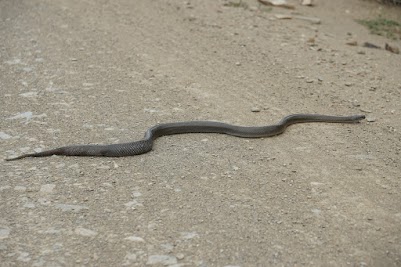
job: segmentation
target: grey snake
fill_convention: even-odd
[[[93,156],[116,157],[120,157],[138,155],[146,153],[152,150],[154,140],[159,137],[167,135],[190,133],[217,133],[230,135],[245,138],[257,138],[274,136],[283,133],[288,126],[296,123],[317,122],[340,123],[356,123],[365,118],[365,115],[341,116],[331,116],[315,114],[295,114],[284,117],[279,123],[273,125],[257,127],[249,127],[232,125],[220,122],[210,121],[195,121],[177,122],[161,124],[152,127],[147,130],[142,140],[126,143],[103,145],[75,145],[62,147],[35,153],[24,154],[20,156],[6,159],[8,161],[20,159],[28,157],[44,157],[53,155],[74,156]]]

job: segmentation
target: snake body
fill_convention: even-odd
[[[190,133],[217,133],[230,135],[245,138],[257,138],[274,136],[283,133],[288,126],[296,123],[317,122],[342,123],[355,123],[365,118],[365,115],[341,116],[331,116],[315,114],[294,114],[285,117],[278,123],[273,125],[257,127],[248,127],[232,125],[220,122],[210,121],[197,121],[177,122],[161,124],[152,127],[147,130],[142,140],[126,143],[103,145],[78,145],[66,146],[44,151],[43,152],[24,154],[18,157],[6,159],[8,161],[20,159],[28,157],[44,157],[53,155],[74,156],[93,156],[116,157],[120,157],[138,155],[146,153],[152,150],[154,140],[159,137],[167,135]]]

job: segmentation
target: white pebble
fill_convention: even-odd
[[[177,255],[176,253],[176,258],[180,260],[184,259],[185,255],[182,253],[178,253]]]

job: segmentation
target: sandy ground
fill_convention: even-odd
[[[291,113],[317,113],[337,115],[366,114],[368,119],[353,125],[319,123],[294,125],[279,137],[260,139],[244,139],[218,134],[196,134],[169,136],[158,139],[152,152],[137,157],[109,158],[47,157],[1,163],[0,196],[0,266],[278,266],[401,266],[401,118],[401,55],[360,46],[365,40],[381,46],[388,42],[401,48],[401,42],[372,35],[354,20],[384,14],[391,18],[399,17],[400,9],[380,7],[376,3],[357,0],[320,1],[315,7],[295,6],[299,15],[321,18],[321,25],[301,20],[277,20],[274,14],[290,14],[290,10],[260,8],[256,1],[247,0],[248,8],[226,6],[227,1],[139,0],[98,1],[26,0],[4,1],[0,2],[0,29],[1,149],[3,158],[69,144],[112,143],[140,139],[147,128],[157,123],[188,120],[215,120],[242,125],[268,125]],[[358,46],[345,45],[350,41],[358,41]]]

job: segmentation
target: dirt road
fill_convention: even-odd
[[[237,7],[227,1],[138,0],[99,1],[19,0],[0,2],[0,79],[1,99],[0,143],[3,158],[69,144],[114,143],[140,139],[147,128],[157,123],[190,120],[215,120],[242,125],[269,125],[291,113],[316,113],[338,115],[366,114],[367,120],[355,125],[316,123],[291,126],[282,136],[262,139],[244,139],[215,134],[196,134],[169,136],[158,139],[152,152],[137,157],[111,158],[47,157],[1,163],[0,196],[0,261],[2,266],[378,266],[401,266],[401,261],[401,113],[401,56],[384,50],[361,47],[362,42],[371,42],[383,47],[386,42],[401,48],[401,43],[371,34],[354,20],[383,14],[396,18],[396,10],[357,0],[319,1],[315,7],[299,6],[295,0],[297,14],[321,19],[320,25],[297,19],[287,20],[276,19],[276,14],[291,14],[289,9],[260,7],[256,1],[243,1],[247,6]],[[358,46],[346,45],[355,40]]]

